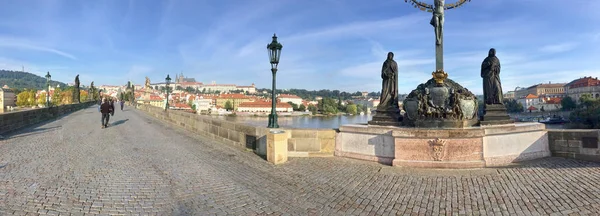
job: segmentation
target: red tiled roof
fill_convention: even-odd
[[[159,96],[155,95],[154,95],[150,95],[150,100],[153,101],[161,101],[164,99]]]
[[[217,98],[222,99],[249,99],[249,97],[245,95],[241,94],[222,94]]]
[[[600,81],[597,77],[595,78],[589,77],[585,77],[583,78],[577,79],[567,84],[568,87],[571,88],[578,88],[582,87],[595,86],[600,85]]]
[[[546,99],[546,103],[551,104],[560,104],[562,99],[563,98],[556,97],[554,98],[552,98]]]
[[[180,82],[182,83],[178,83],[181,85],[204,85],[200,82]]]
[[[302,99],[298,96],[289,94],[282,94],[278,96],[280,97],[278,98],[289,98]]]
[[[207,85],[203,85],[206,86],[237,86],[234,84],[205,84]]]
[[[531,94],[529,94],[524,98],[529,99],[535,99],[540,98],[538,96]]]
[[[188,104],[178,103],[177,103],[173,105],[173,107],[180,108],[191,108]]]
[[[241,103],[238,107],[271,107],[272,105],[272,103],[271,102],[261,101],[255,101],[253,102],[245,102]],[[286,103],[278,103],[277,102],[276,107],[291,108],[293,107],[290,104]]]

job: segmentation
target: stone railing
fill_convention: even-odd
[[[254,150],[259,155],[266,156],[266,147],[267,139],[270,129],[265,127],[259,127],[248,125],[242,123],[232,122],[207,116],[174,110],[165,111],[163,108],[140,104],[136,108],[162,121],[198,134],[220,141]],[[289,155],[291,157],[326,156],[333,156],[336,130],[330,129],[307,129],[281,128],[286,133]]]
[[[558,129],[548,129],[549,146],[553,156],[600,162],[600,151],[599,144],[600,130],[588,129],[568,129],[564,130]]]
[[[95,102],[85,102],[78,104],[73,104],[50,107],[19,111],[9,112],[0,114],[0,134],[5,134],[19,129],[28,126],[45,121],[50,120],[55,118],[81,109],[86,108],[97,103]]]

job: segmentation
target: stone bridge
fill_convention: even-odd
[[[117,110],[108,128],[101,130],[100,115],[94,105],[80,110],[57,111],[54,115],[67,114],[58,118],[28,126],[24,122],[20,127],[9,130],[6,122],[17,117],[2,117],[2,126],[7,131],[0,140],[0,215],[441,215],[598,215],[600,211],[600,163],[553,157],[507,167],[463,170],[428,170],[391,167],[371,162],[335,157],[293,158],[283,165],[273,166],[244,146],[202,136],[171,125],[167,125],[139,110],[126,107],[123,111]],[[29,117],[13,120],[13,124],[23,121],[30,123],[48,119],[29,114]],[[562,137],[558,143],[568,152],[571,142]]]

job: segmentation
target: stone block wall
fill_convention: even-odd
[[[595,129],[585,130],[574,130],[576,129],[560,130],[548,130],[549,145],[553,156],[600,162],[600,130]]]
[[[332,129],[286,129],[288,136],[288,151],[299,152],[317,152],[322,153],[329,154],[333,155],[335,148],[335,140],[337,131]]]
[[[92,105],[96,104],[96,102],[85,102],[78,104],[73,104],[51,107],[20,111],[10,112],[0,114],[0,134],[5,134],[34,124],[53,119],[60,116],[88,107]]]
[[[219,141],[253,150],[259,155],[266,156],[267,135],[271,129],[264,127],[257,127],[229,121],[218,119],[208,116],[199,115],[175,110],[166,111],[162,108],[146,105],[138,105],[137,108],[162,121],[188,130],[213,139]],[[290,154],[289,157],[300,156],[310,156],[309,153],[328,153],[332,155],[335,145],[335,137],[336,131],[331,129],[295,129],[279,128],[287,133],[288,152],[300,152],[306,154]]]

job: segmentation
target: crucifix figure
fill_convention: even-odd
[[[404,0],[409,1],[418,8],[424,11],[432,12],[432,17],[430,23],[434,28],[436,43],[435,42],[436,52],[436,71],[443,71],[443,36],[444,14],[444,10],[452,9],[458,7],[471,0],[459,0],[455,3],[449,4],[445,4],[445,0],[434,0],[434,4],[432,5],[421,2],[417,0]]]
[[[442,44],[442,36],[444,20],[444,0],[435,0],[433,10],[433,15],[431,20],[430,23],[434,28],[434,30],[436,38],[436,46],[438,46]]]

